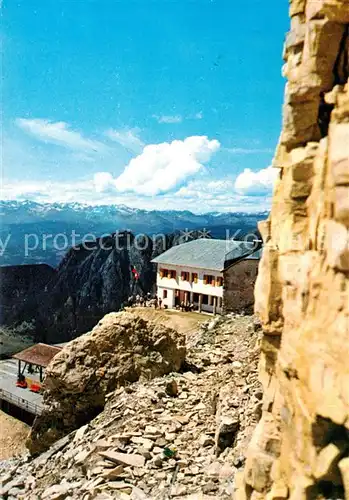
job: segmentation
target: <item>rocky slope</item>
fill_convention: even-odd
[[[280,179],[275,189],[270,219],[260,226],[265,244],[256,287],[256,310],[262,321],[264,332],[259,376],[264,387],[263,414],[252,440],[238,498],[258,500],[349,498],[349,311],[349,84],[348,80],[349,38],[349,4],[347,0],[290,0],[291,30],[286,39],[284,72],[288,79],[286,88],[283,127],[274,163],[280,170]]]
[[[137,499],[159,500],[170,498],[203,500],[216,498],[229,499],[233,493],[236,473],[244,465],[244,452],[256,423],[260,417],[262,392],[257,378],[258,342],[259,335],[252,317],[230,317],[208,320],[199,331],[189,333],[187,341],[186,370],[150,380],[125,385],[108,394],[106,408],[95,419],[58,441],[46,452],[35,458],[16,459],[0,464],[3,498],[8,499],[44,500]]]

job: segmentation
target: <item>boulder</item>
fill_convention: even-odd
[[[66,345],[47,368],[45,380],[44,407],[42,415],[36,418],[27,442],[27,447],[32,454],[44,451],[55,441],[71,431],[87,423],[103,409],[106,395],[121,386],[143,379],[151,379],[179,370],[185,358],[185,340],[183,335],[172,329],[142,319],[136,315],[125,312],[107,314],[90,333],[85,334]]]

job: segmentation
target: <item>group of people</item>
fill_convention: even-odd
[[[191,312],[197,309],[194,303],[188,303],[190,302],[185,303],[184,301],[181,301],[180,304],[177,304],[176,307],[177,310],[181,310],[183,312]]]
[[[162,298],[155,295],[155,296],[148,292],[147,294],[142,295],[138,294],[136,295],[132,295],[128,298],[127,305],[129,307],[151,307],[155,309],[160,309],[168,307],[163,304]],[[178,295],[175,300],[175,309],[184,312],[191,312],[197,310],[197,305],[191,302],[180,301]]]
[[[128,306],[131,307],[152,307],[156,309],[161,309],[162,307],[162,300],[160,297],[154,296],[152,296],[149,292],[145,295],[138,295],[140,294],[130,296],[128,300]]]

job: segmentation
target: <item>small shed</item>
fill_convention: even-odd
[[[41,343],[38,343],[14,355],[13,354],[13,358],[18,360],[18,375],[19,377],[23,376],[25,369],[28,365],[38,367],[40,374],[40,383],[43,379],[43,368],[46,368],[55,355],[59,353],[62,348],[57,346],[53,346]],[[22,363],[24,363],[23,369],[22,367]]]

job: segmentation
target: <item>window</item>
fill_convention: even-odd
[[[168,291],[167,290],[163,290],[163,298],[166,299],[168,295]]]
[[[188,272],[182,271],[181,273],[181,277],[182,281],[189,281],[190,275],[190,273]]]
[[[198,274],[196,273],[192,273],[192,277],[191,275],[192,281],[194,283],[198,283]]]
[[[204,284],[209,284],[207,285],[215,286],[215,277],[212,275],[204,275]]]
[[[202,304],[207,305],[208,305],[209,296],[207,295],[203,295],[202,298]]]
[[[161,279],[162,278],[167,278],[171,279],[172,278],[176,278],[176,271],[172,270],[164,269],[160,269],[159,274]]]
[[[216,280],[216,286],[223,286],[223,278],[221,277],[217,277]]]

